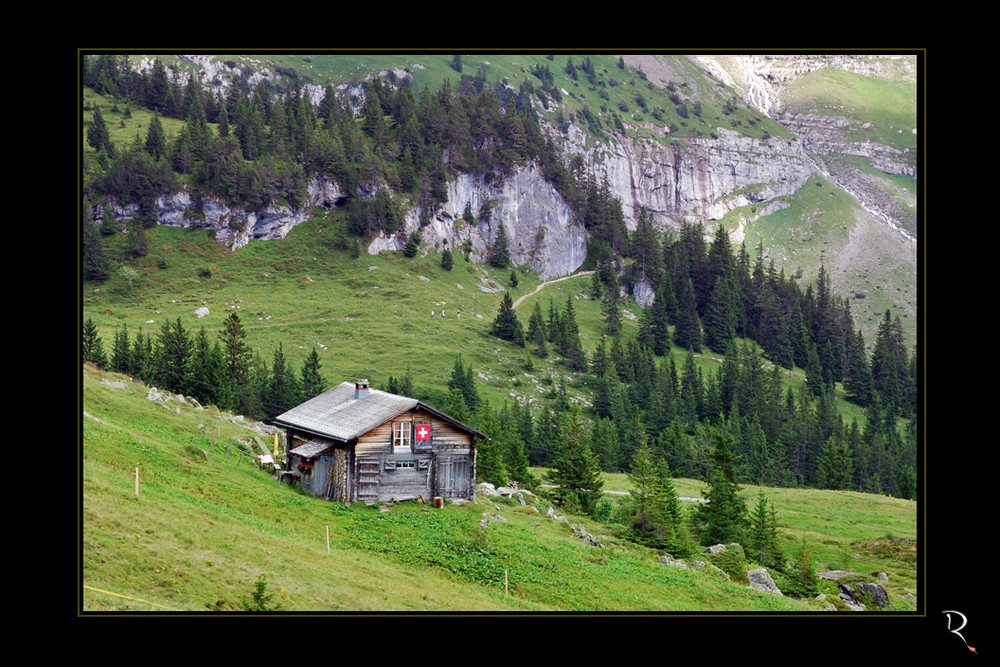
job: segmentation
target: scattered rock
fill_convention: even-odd
[[[126,382],[119,380],[115,381],[111,381],[106,379],[102,379],[100,384],[114,388],[127,388]]]
[[[672,558],[669,554],[660,557],[659,562],[670,566],[679,567],[683,569],[689,569],[689,565],[682,561],[676,560]]]
[[[870,594],[874,604],[881,608],[887,607],[889,603],[889,597],[885,588],[881,584],[873,583],[863,583],[858,585],[859,592],[859,596],[863,597],[867,594]]]
[[[577,525],[570,525],[575,535],[588,544],[598,547],[604,548],[604,545],[582,527]]]
[[[198,318],[202,318],[210,314],[209,308],[203,306],[195,310],[194,313]]]
[[[750,588],[761,591],[771,593],[776,595],[783,596],[782,592],[776,585],[765,568],[758,568],[748,571],[747,575],[750,582]]]
[[[839,579],[849,575],[854,574],[853,572],[841,570],[837,570],[835,571],[831,571],[821,572],[817,573],[817,577],[827,580],[831,581],[835,581]]]

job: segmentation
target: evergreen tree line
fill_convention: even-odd
[[[130,149],[116,151],[107,136],[106,126],[98,108],[87,130],[88,142],[97,152],[105,173],[94,185],[93,198],[108,194],[123,203],[147,202],[151,183],[159,194],[171,188],[175,174],[191,174],[197,187],[235,203],[255,208],[278,201],[300,206],[305,200],[307,175],[324,174],[338,181],[350,207],[351,229],[359,235],[380,231],[395,232],[402,218],[390,198],[373,205],[363,203],[384,186],[396,193],[408,193],[423,210],[447,200],[446,180],[451,173],[484,173],[489,178],[504,173],[528,159],[538,159],[548,147],[525,94],[515,94],[499,82],[488,86],[483,75],[463,76],[457,92],[447,79],[438,91],[414,91],[403,81],[377,78],[365,83],[363,100],[327,86],[321,103],[313,105],[297,77],[285,91],[277,91],[270,82],[237,85],[212,93],[196,75],[177,85],[158,58],[148,72],[135,71],[125,56],[100,55],[84,58],[83,82],[98,92],[156,112],[144,142],[139,136]],[[172,140],[164,140],[160,115],[187,121]]]
[[[106,349],[91,319],[84,321],[82,335],[82,359],[101,368],[129,375],[148,384],[193,397],[203,404],[213,404],[224,410],[241,413],[256,419],[269,420],[326,390],[318,355],[314,347],[297,373],[288,361],[280,343],[269,364],[247,344],[245,330],[236,313],[231,313],[217,337],[211,338],[203,326],[196,333],[184,326],[180,319],[164,322],[158,334],[138,332],[132,338],[124,325],[116,332],[110,349]]]
[[[694,350],[687,351],[680,368],[668,348],[658,357],[655,344],[659,337],[649,335],[657,308],[648,308],[637,336],[604,336],[590,357],[582,349],[571,296],[560,311],[551,300],[547,321],[536,302],[525,334],[506,296],[492,328],[495,335],[531,349],[538,357],[559,354],[567,368],[585,372],[584,380],[593,390],[589,444],[602,470],[629,471],[636,451],[646,444],[678,476],[707,479],[710,472],[710,435],[714,427],[724,422],[734,438],[738,479],[766,485],[853,489],[914,498],[916,490],[916,433],[913,419],[901,433],[897,418],[913,414],[882,398],[884,393],[874,388],[865,406],[865,424],[845,423],[837,411],[832,384],[814,380],[797,392],[790,387],[783,390],[781,365],[771,364],[769,370],[755,345],[729,337],[719,370],[705,373],[694,363]],[[876,341],[871,367],[879,369],[880,359],[889,358],[887,376],[876,369],[870,386],[899,387],[898,365],[905,357],[900,323],[886,314]],[[532,465],[549,465],[556,446],[536,434],[524,443]],[[553,392],[556,412],[569,410],[563,385]],[[595,275],[595,291],[604,290],[599,271]],[[543,407],[538,422],[548,420]],[[661,327],[668,337],[667,321]]]

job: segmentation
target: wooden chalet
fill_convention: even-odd
[[[342,502],[402,500],[420,498],[429,501],[433,498],[475,499],[476,440],[487,436],[419,400],[371,389],[366,379],[354,383],[345,382],[278,416],[273,423],[287,430],[287,465],[305,491],[315,496]]]

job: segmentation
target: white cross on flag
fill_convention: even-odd
[[[431,431],[431,426],[428,424],[419,424],[416,428],[416,441],[425,441],[430,439]]]

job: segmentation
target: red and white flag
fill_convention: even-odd
[[[418,424],[416,427],[416,441],[423,441],[430,440],[431,434],[431,428],[430,424]]]

